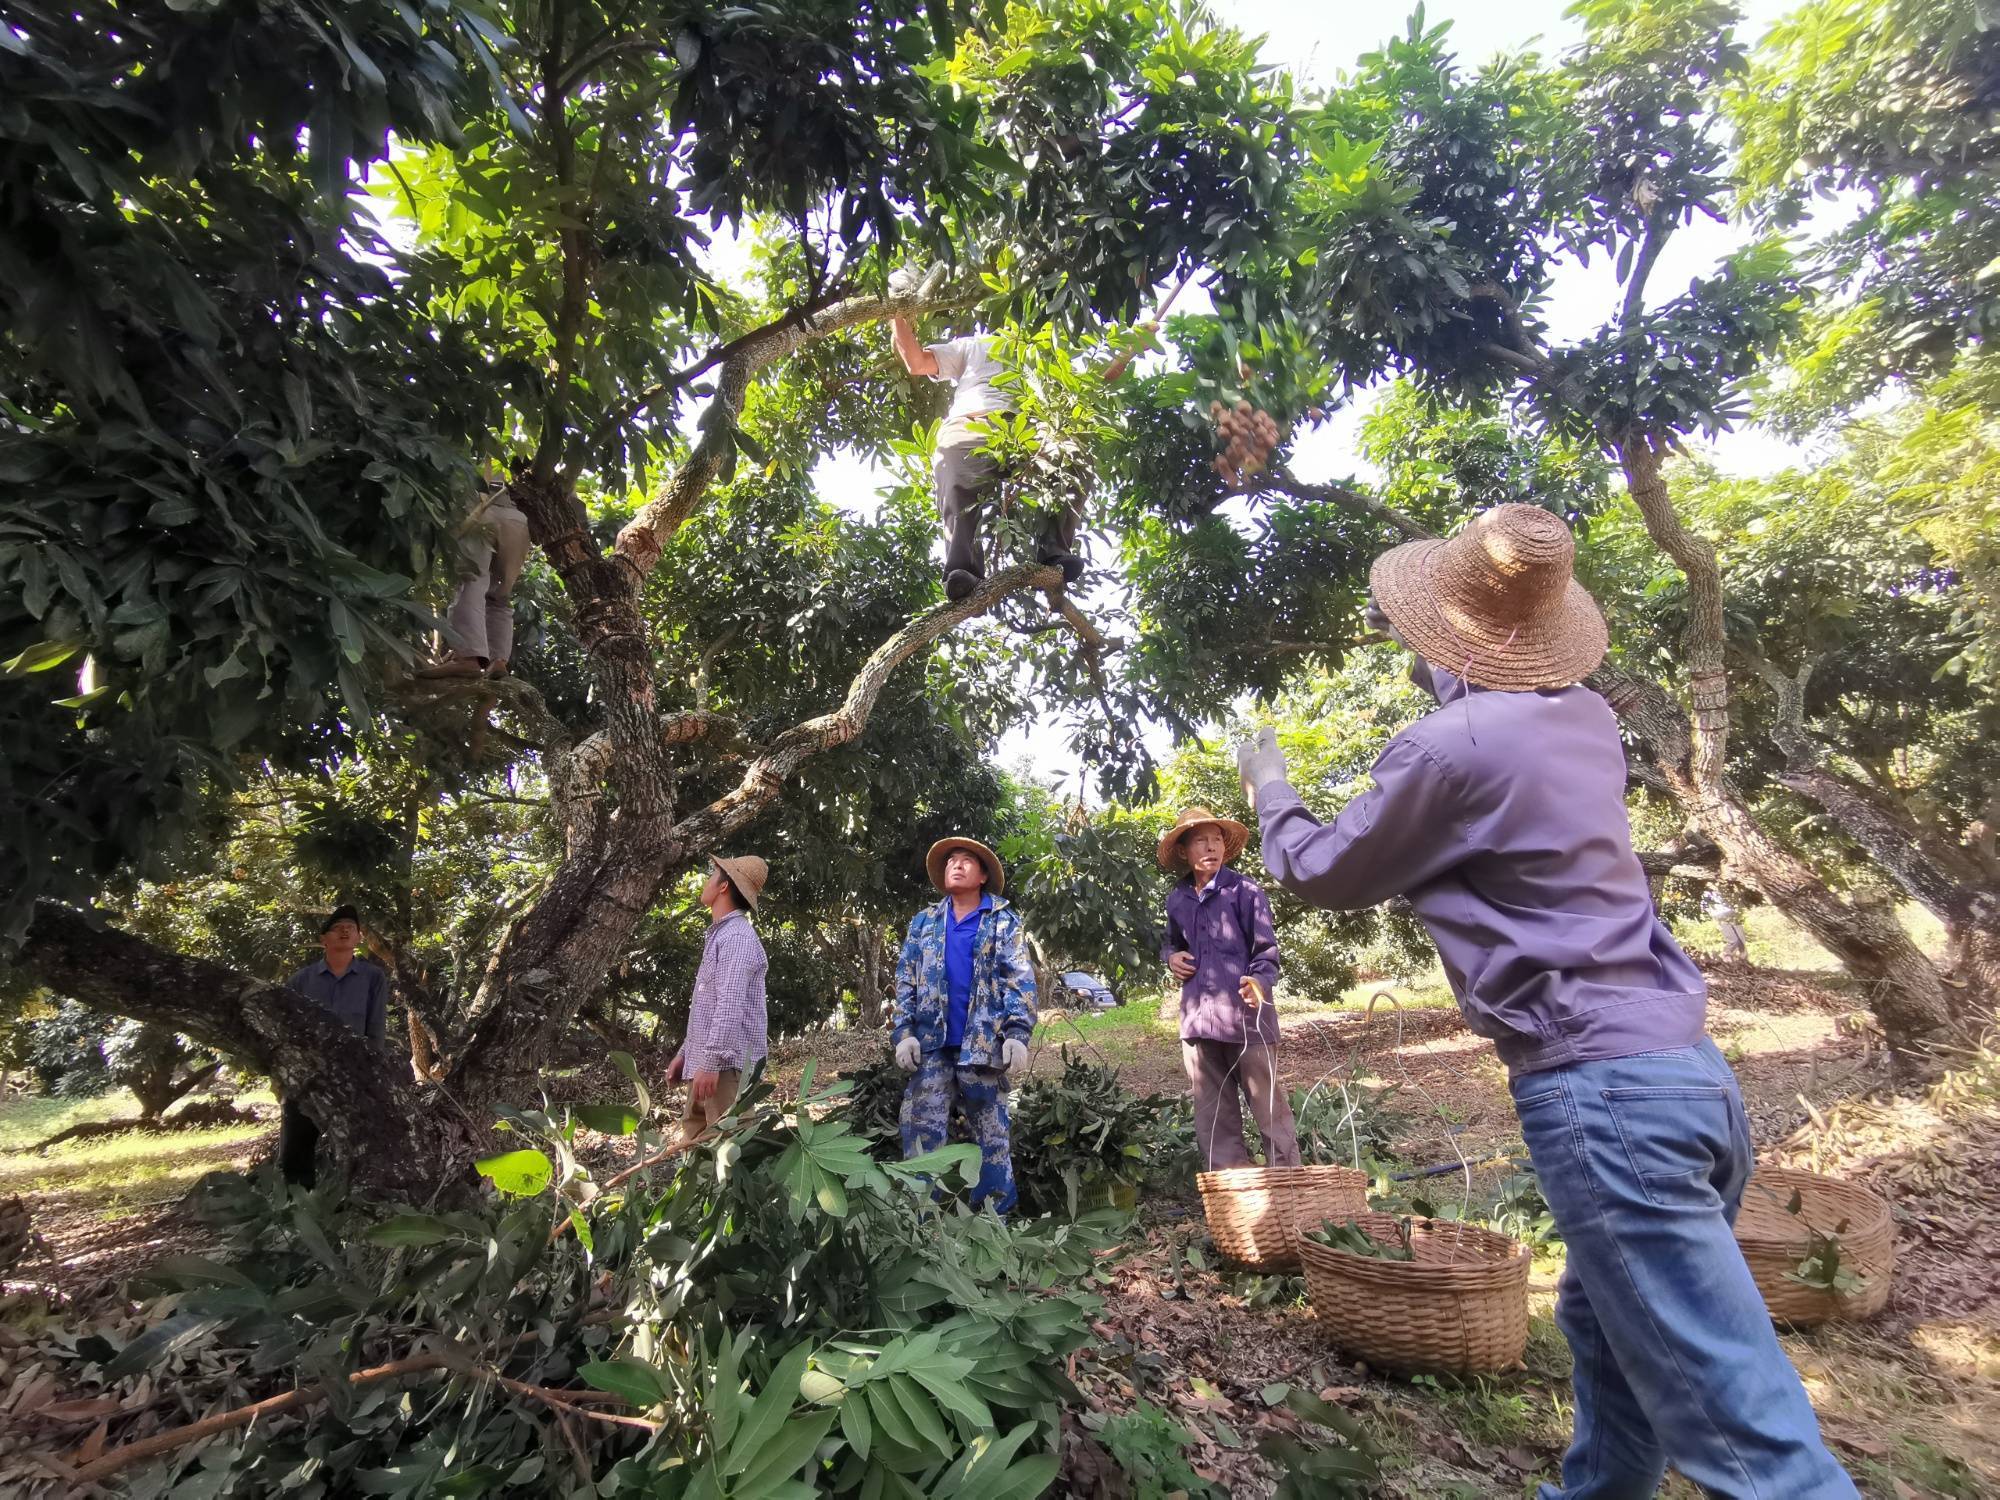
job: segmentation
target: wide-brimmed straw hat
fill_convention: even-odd
[[[1373,596],[1404,642],[1427,661],[1479,687],[1508,691],[1529,691],[1575,684],[1600,665],[1608,645],[1607,623],[1592,598],[1572,577],[1575,541],[1568,527],[1557,515],[1528,504],[1505,504],[1481,513],[1454,539],[1410,542],[1382,554],[1373,565],[1370,579]]]
[[[1245,825],[1233,819],[1216,815],[1204,807],[1192,806],[1182,810],[1177,821],[1161,838],[1158,845],[1158,859],[1162,869],[1172,872],[1187,868],[1184,837],[1197,827],[1212,826],[1221,830],[1225,840],[1224,863],[1232,862],[1240,856],[1247,844],[1249,833]]]
[[[768,878],[768,866],[764,860],[755,856],[723,857],[711,855],[711,862],[727,879],[753,910],[757,908],[760,896]]]
[[[954,851],[963,851],[973,855],[983,864],[988,876],[988,888],[993,895],[1000,895],[1004,889],[1004,871],[998,856],[989,847],[974,839],[963,837],[949,837],[940,840],[931,847],[926,858],[926,867],[932,884],[940,891],[945,890],[944,873],[947,860]]]

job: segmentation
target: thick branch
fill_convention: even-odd
[[[701,420],[701,437],[659,493],[619,534],[616,553],[640,576],[650,573],[673,534],[697,508],[734,447],[736,425],[749,384],[760,371],[809,343],[846,328],[900,314],[912,317],[971,305],[981,294],[976,285],[929,297],[847,297],[818,308],[798,309],[723,346],[710,357],[719,363],[715,394]]]
[[[1400,511],[1362,493],[1334,483],[1311,483],[1299,479],[1287,468],[1281,467],[1271,472],[1264,488],[1303,500],[1334,505],[1366,516],[1391,527],[1411,540],[1427,540],[1435,537],[1435,533]]]
[[[1649,220],[1638,250],[1628,283],[1621,311],[1620,331],[1628,335],[1635,331],[1644,310],[1644,295],[1652,271],[1674,227],[1671,216],[1662,216],[1656,212]]]
[[[364,1137],[371,1147],[355,1160],[356,1169],[375,1186],[391,1186],[407,1170],[443,1176],[438,1164],[445,1152],[442,1127],[428,1117],[416,1092],[396,1075],[408,1072],[382,1045],[366,1042],[340,1024],[329,1012],[288,988],[265,983],[218,964],[169,952],[131,934],[95,925],[83,913],[46,900],[38,902],[20,953],[20,967],[50,989],[96,1010],[167,1026],[271,1075],[286,1098],[300,1102],[323,1131],[336,1154],[353,1155],[353,1145]]]
[[[784,730],[752,764],[734,790],[680,822],[671,834],[681,863],[700,856],[751,822],[777,799],[785,781],[811,757],[854,741],[864,730],[876,702],[894,670],[963,622],[988,611],[1009,596],[1027,589],[1053,590],[1062,587],[1061,570],[1051,566],[1023,563],[995,574],[964,599],[917,617],[877,648],[852,681],[841,708]]]

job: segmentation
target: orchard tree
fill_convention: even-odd
[[[1892,381],[1920,381],[1950,370],[1967,352],[1985,349],[2000,327],[1993,267],[2000,245],[2000,32],[1985,0],[1811,0],[1774,25],[1729,97],[1728,112],[1740,135],[1738,188],[1744,206],[1764,224],[1789,229],[1810,218],[1815,237],[1810,254],[1829,286],[1840,290],[1809,321],[1772,410],[1795,425],[1809,425],[1851,409]]]
[[[1645,745],[1690,824],[1722,849],[1730,875],[1754,887],[1868,983],[1886,1033],[1905,1059],[1944,1035],[1951,1020],[1938,973],[1887,912],[1843,901],[1808,863],[1761,824],[1729,773],[1730,702],[1723,579],[1713,543],[1685,525],[1668,489],[1664,465],[1684,439],[1721,432],[1744,415],[1742,386],[1799,322],[1805,291],[1783,245],[1752,244],[1676,295],[1660,296],[1653,277],[1667,243],[1698,214],[1720,217],[1728,189],[1722,94],[1747,66],[1729,7],[1709,0],[1582,0],[1585,42],[1556,69],[1508,60],[1469,74],[1447,54],[1443,31],[1416,22],[1333,91],[1309,133],[1312,160],[1291,200],[1282,268],[1263,290],[1263,306],[1281,304],[1351,383],[1395,373],[1442,399],[1506,400],[1549,431],[1597,443],[1617,467],[1650,538],[1685,579],[1686,609],[1677,660],[1688,710],[1650,683],[1608,672],[1595,681]],[[1600,328],[1569,343],[1553,338],[1543,318],[1558,264],[1609,256],[1621,289]]]
[[[101,235],[108,252],[68,257],[146,342],[69,358],[61,333],[8,337],[9,401],[35,419],[7,430],[30,470],[37,539],[73,556],[38,581],[32,546],[6,555],[25,602],[4,627],[22,681],[7,700],[34,752],[9,760],[21,796],[55,779],[79,811],[56,819],[7,886],[28,974],[93,1006],[169,1026],[272,1073],[377,1184],[435,1180],[465,1156],[457,1122],[529,1090],[537,1067],[628,953],[639,925],[680,875],[776,814],[791,788],[861,740],[896,676],[971,618],[998,610],[1014,632],[1090,630],[1051,568],[1005,565],[967,600],[906,616],[893,587],[854,611],[830,588],[812,610],[747,620],[738,646],[718,612],[673,614],[668,579],[709,578],[700,555],[667,564],[710,503],[747,517],[840,441],[881,453],[910,418],[861,333],[896,313],[966,319],[1075,348],[1104,321],[1131,322],[1154,290],[1197,273],[1223,275],[1269,236],[1269,204],[1290,159],[1290,100],[1243,39],[1179,8],[1052,0],[964,24],[934,3],[837,8],[777,1],[715,11],[609,5],[413,15],[392,7],[274,13],[171,10],[93,28],[30,13],[5,50],[10,190],[61,233]],[[96,924],[76,905],[174,843],[165,820],[194,789],[275,756],[295,770],[361,755],[408,722],[435,732],[457,713],[468,749],[508,748],[545,788],[555,867],[482,956],[461,1031],[435,1038],[436,1100],[287,992]],[[552,580],[543,623],[566,695],[533,680],[438,684],[403,672],[415,577],[432,571],[475,456],[527,455],[515,493]],[[113,394],[153,409],[210,405],[128,477],[98,450],[127,427],[100,415]],[[721,675],[785,672],[794,716],[733,723],[713,706]],[[160,188],[200,166],[253,183],[252,215]],[[1033,634],[1044,670],[1102,708],[1101,674]],[[882,296],[884,271],[907,255],[946,267],[928,295]],[[724,279],[708,242],[717,231],[763,243],[750,278]],[[1075,499],[1075,467],[1029,473],[1018,498],[1048,506]],[[849,649],[844,677],[822,651],[802,681],[791,630]],[[357,142],[371,162],[368,208],[330,149]],[[768,409],[766,391],[792,365],[810,376]],[[199,107],[186,111],[187,56],[201,57]],[[87,658],[80,691],[48,685]],[[144,157],[158,136],[188,157]],[[190,353],[166,327],[208,335]],[[812,543],[780,528],[779,553]]]

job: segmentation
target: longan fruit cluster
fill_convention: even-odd
[[[1245,477],[1262,472],[1281,437],[1281,430],[1272,415],[1247,400],[1240,400],[1232,410],[1220,401],[1211,402],[1210,415],[1225,449],[1212,461],[1216,472],[1227,484],[1240,484]]]

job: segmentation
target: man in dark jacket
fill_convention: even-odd
[[[1231,868],[1248,841],[1245,825],[1198,807],[1186,809],[1159,842],[1158,856],[1162,869],[1186,872],[1169,893],[1162,960],[1182,983],[1180,1036],[1193,1102],[1196,1133],[1207,1170],[1248,1165],[1240,1102],[1247,1100],[1262,1138],[1267,1166],[1296,1166],[1301,1163],[1293,1117],[1275,1065],[1279,1035],[1274,992],[1280,961],[1270,904],[1263,888]]]
[[[1372,770],[1375,786],[1322,825],[1286,781],[1284,758],[1268,729],[1238,757],[1262,824],[1263,861],[1285,887],[1325,908],[1359,909],[1405,895],[1430,933],[1469,1026],[1496,1043],[1539,1181],[1568,1247],[1556,1318],[1574,1352],[1575,1432],[1558,1487],[1543,1486],[1541,1500],[1634,1500],[1654,1494],[1669,1461],[1708,1495],[1793,1500],[1853,1500],[1856,1488],[1822,1443],[1813,1410],[1781,1347],[1731,1230],[1754,1159],[1735,1076],[1704,1030],[1705,982],[1659,921],[1625,819],[1625,757],[1611,709],[1581,682],[1606,651],[1604,618],[1571,576],[1574,541],[1558,517],[1532,506],[1506,505],[1482,514],[1456,539],[1399,546],[1375,562],[1371,591],[1392,635],[1421,658],[1413,673],[1441,706],[1391,740]]]
[[[349,1029],[373,1044],[385,1041],[388,983],[384,970],[355,954],[361,938],[358,914],[352,905],[341,905],[323,922],[320,937],[323,956],[292,975],[287,986],[325,1009]],[[310,1188],[315,1182],[320,1127],[291,1100],[282,1103],[279,1156],[285,1181]]]

